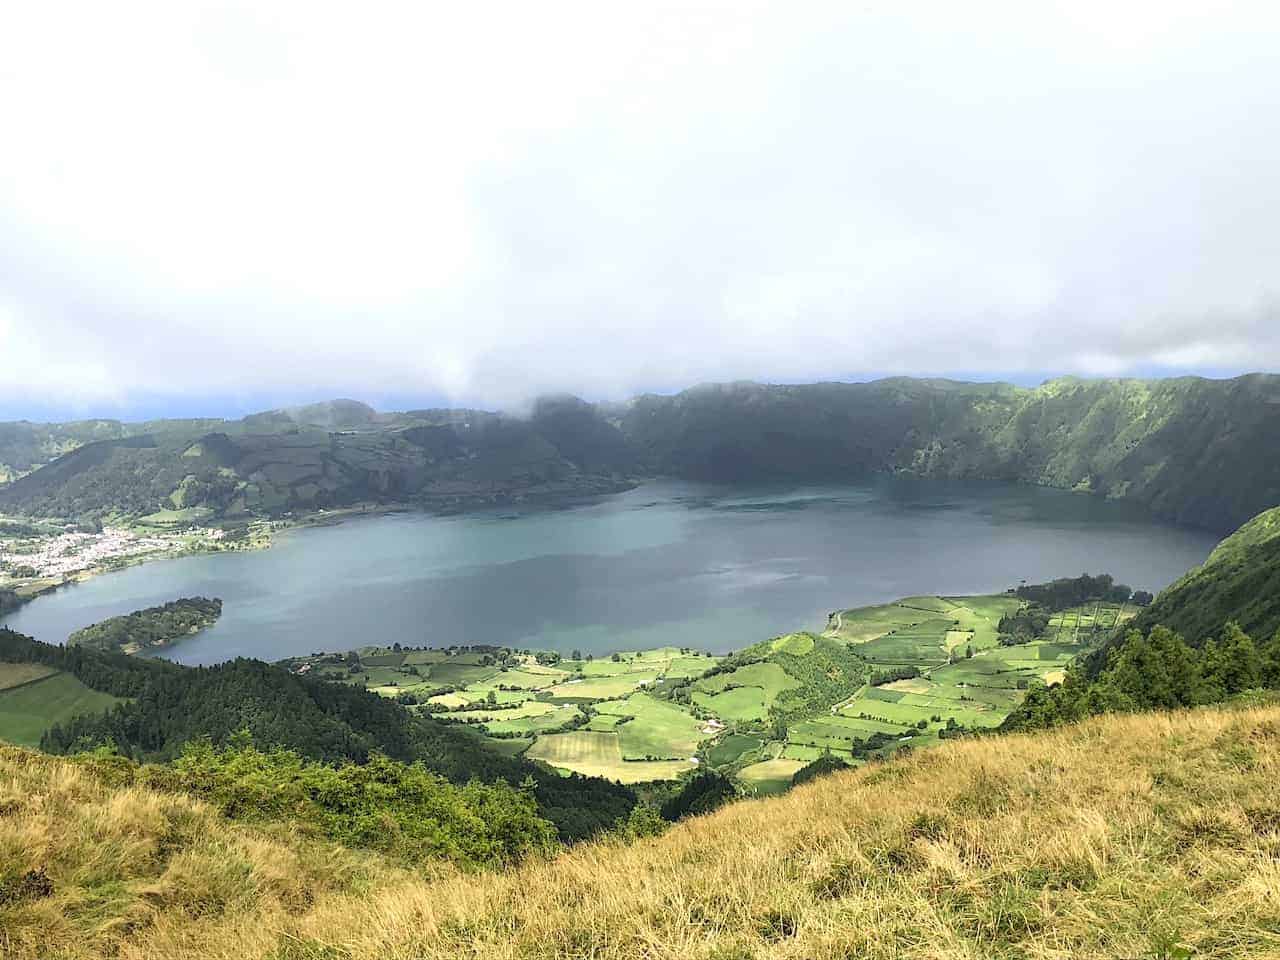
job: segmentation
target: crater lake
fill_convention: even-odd
[[[215,626],[164,651],[182,664],[208,664],[240,656],[266,659],[392,643],[439,646],[481,644],[596,653],[670,645],[725,652],[783,632],[822,628],[830,611],[924,593],[951,595],[999,592],[1020,582],[1104,572],[1137,589],[1157,591],[1203,561],[1219,539],[1213,533],[1162,524],[1137,506],[1059,490],[988,483],[943,482],[887,477],[856,485],[723,487],[659,480],[589,504],[563,509],[504,509],[450,516],[400,512],[287,531],[268,550],[206,554],[151,562],[70,585],[36,599],[5,618],[4,625],[47,642],[63,642],[72,631],[111,616],[197,594],[224,600],[223,616]]]

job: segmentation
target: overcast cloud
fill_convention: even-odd
[[[150,399],[255,396],[442,396],[454,402],[513,407],[537,392],[565,389],[601,399],[731,377],[791,381],[888,373],[1017,375],[1020,371],[1094,373],[1280,368],[1280,7],[1274,3],[1087,2],[703,3],[198,4],[11,2],[0,13],[0,413],[52,407],[113,414]]]

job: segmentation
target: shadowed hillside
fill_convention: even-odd
[[[662,475],[730,482],[764,479],[851,480],[895,470],[926,477],[990,479],[1074,489],[1141,502],[1163,518],[1226,532],[1280,499],[1280,376],[1252,375],[1229,380],[1052,380],[1036,388],[897,378],[872,382],[777,386],[743,383],[699,387],[673,396],[643,396],[624,404],[592,405],[571,397],[544,398],[526,419],[470,410],[422,410],[392,415],[346,400],[257,414],[238,421],[177,421],[87,429],[0,424],[0,462],[20,465],[9,474],[26,472],[59,452],[64,456],[0,489],[0,510],[53,517],[143,516],[162,511],[190,520],[266,515],[367,501],[410,502],[445,508],[531,497],[561,498],[617,490],[629,476]]]
[[[7,826],[0,834],[0,950],[15,958],[268,958],[282,960],[421,958],[727,960],[866,958],[870,960],[1008,958],[1258,958],[1275,956],[1280,910],[1280,806],[1273,787],[1280,772],[1280,707],[1257,707],[1102,718],[1043,734],[958,741],[890,763],[821,778],[780,798],[742,803],[678,824],[662,837],[633,843],[597,842],[500,874],[471,875],[437,863],[417,873],[290,828],[231,824],[201,802],[136,786],[114,787],[73,761],[0,748],[0,798]]]
[[[642,397],[634,402],[622,420],[623,429],[652,468],[681,475],[725,481],[756,477],[799,479],[848,477],[882,470],[898,470],[928,477],[996,479],[1080,490],[1142,502],[1164,518],[1225,532],[1280,501],[1280,448],[1273,440],[1280,431],[1280,376],[1255,375],[1220,381],[1190,378],[1148,381],[1057,379],[1036,388],[897,378],[868,383],[768,386],[747,383],[702,387],[671,397]]]

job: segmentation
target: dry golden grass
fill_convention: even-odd
[[[985,960],[989,958],[1280,958],[1280,707],[1103,718],[1047,734],[953,742],[899,761],[817,781],[780,798],[740,803],[637,844],[595,843],[503,875],[468,875],[442,870],[427,878],[395,872],[378,862],[288,835],[268,836],[224,823],[196,802],[98,785],[71,765],[13,749],[0,755],[0,852],[5,863],[46,864],[56,890],[50,898],[0,908],[0,947],[16,957],[229,958],[396,960],[631,958],[718,960],[745,958]]]

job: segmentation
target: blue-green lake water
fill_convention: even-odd
[[[204,555],[145,564],[44,595],[8,617],[4,625],[48,642],[62,642],[71,631],[101,619],[185,596],[221,597],[225,611],[217,626],[168,650],[172,660],[205,665],[242,655],[267,659],[395,642],[411,645],[492,644],[596,653],[672,644],[720,652],[785,632],[822,627],[829,611],[921,593],[956,594],[998,592],[1020,581],[1105,572],[1137,588],[1157,590],[1204,560],[1218,539],[1210,533],[1160,524],[1133,506],[1045,488],[883,478],[863,485],[727,488],[660,480],[592,504],[561,510],[507,510],[447,517],[405,512],[292,531],[266,551]]]

